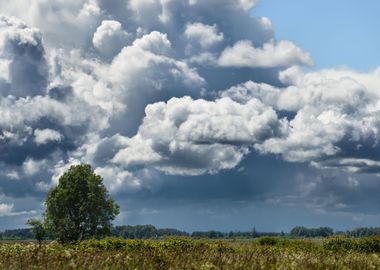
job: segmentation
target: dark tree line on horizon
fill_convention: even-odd
[[[183,236],[197,238],[222,239],[247,238],[245,239],[267,236],[283,236],[299,238],[326,237],[334,235],[344,235],[350,237],[357,237],[380,236],[380,227],[366,227],[345,231],[346,232],[338,231],[334,232],[332,228],[327,227],[313,228],[309,228],[298,226],[292,229],[289,233],[267,232],[258,232],[254,229],[250,231],[236,231],[224,232],[212,230],[210,231],[195,231],[191,233],[171,228],[157,228],[152,225],[139,225],[135,226],[125,225],[123,226],[116,226],[111,228],[111,236],[115,237],[119,237],[127,239],[154,239],[175,236]],[[32,239],[34,235],[31,229],[25,228],[21,229],[5,230],[4,232],[0,232],[0,239],[10,240],[15,239],[19,240]],[[47,234],[46,239],[51,239]]]

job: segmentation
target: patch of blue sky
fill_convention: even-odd
[[[276,34],[276,39],[284,39],[293,41],[311,54],[315,62],[315,68],[320,69],[324,68],[345,67],[360,71],[368,71],[380,66],[380,36],[379,32],[380,20],[380,1],[376,0],[270,0],[261,0],[253,11],[253,16],[266,16],[272,21]]]

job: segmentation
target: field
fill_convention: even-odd
[[[223,241],[195,240],[188,238],[175,238],[163,240],[127,240],[112,238],[101,240],[91,240],[75,244],[63,245],[53,242],[45,243],[40,246],[32,242],[4,242],[0,244],[0,269],[205,269],[343,269],[380,269],[380,238],[364,238],[360,239],[334,238],[323,240],[293,240],[282,238],[275,238],[265,237],[254,240],[228,240]]]

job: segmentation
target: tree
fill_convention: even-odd
[[[41,245],[42,241],[46,234],[46,231],[42,222],[38,220],[34,219],[29,219],[27,222],[28,225],[32,226],[32,231],[36,240],[37,240],[39,245]]]
[[[46,202],[46,210],[44,215],[46,227],[51,235],[61,243],[69,242],[93,238],[98,238],[110,234],[111,228],[111,222],[119,213],[119,207],[109,195],[107,190],[103,184],[103,180],[101,176],[95,174],[88,163],[80,165],[73,166],[59,178],[58,186],[52,189],[48,194]]]

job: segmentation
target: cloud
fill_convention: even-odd
[[[280,73],[280,78],[290,86],[281,88],[263,83],[257,83],[250,81],[230,88],[218,94],[223,97],[229,97],[244,105],[252,99],[259,99],[265,104],[272,107],[280,116],[286,117],[289,128],[286,135],[276,138],[271,138],[255,148],[263,153],[270,153],[282,156],[285,160],[293,162],[309,162],[320,169],[337,168],[354,173],[378,173],[378,162],[380,157],[377,153],[378,149],[379,130],[378,113],[379,95],[377,89],[380,82],[378,78],[378,70],[368,73],[360,73],[344,69],[332,69],[315,72],[303,73],[298,67],[292,67]]]
[[[301,78],[297,73],[297,83],[282,90],[277,91],[277,98],[274,97],[276,109],[294,112],[294,118],[290,120],[290,127],[288,136],[268,140],[263,146],[262,150],[282,155],[286,160],[302,162],[306,161],[321,162],[323,168],[327,166],[346,168],[352,171],[367,171],[363,168],[367,163],[369,172],[370,164],[375,165],[380,157],[377,153],[379,128],[378,113],[379,96],[376,89],[379,82],[377,77],[378,71],[367,74],[358,73],[347,70],[325,70],[318,72],[304,74]],[[372,166],[374,170],[377,166]]]
[[[199,75],[196,68],[192,68],[185,62],[171,57],[172,46],[166,35],[156,31],[154,31],[134,41],[132,45],[124,48],[114,59],[108,69],[108,79],[114,87],[114,91],[120,100],[122,100],[126,107],[125,112],[116,116],[113,125],[123,133],[132,134],[137,131],[138,127],[143,116],[145,108],[148,104],[163,100],[166,100],[174,96],[180,96],[193,93],[197,95],[194,89],[200,88],[206,83],[204,78]],[[124,121],[127,116],[130,121]]]
[[[220,97],[228,97],[237,102],[244,104],[248,102],[254,98],[261,100],[265,104],[275,107],[276,105],[276,100],[277,100],[281,90],[271,85],[264,83],[258,83],[251,81],[249,81],[244,83],[234,86],[226,90],[220,92]]]
[[[291,42],[287,41],[272,42],[263,44],[262,48],[256,48],[253,46],[251,41],[245,40],[236,43],[231,47],[225,49],[218,60],[218,64],[223,67],[230,67],[243,68],[243,67],[256,68],[289,67],[295,65],[312,65],[313,62],[309,54],[305,52]]]
[[[154,31],[149,34],[145,35],[142,37],[134,41],[133,46],[135,48],[137,48],[143,51],[152,53],[157,55],[161,55],[168,56],[169,53],[172,47],[171,43],[168,39],[167,34],[164,34],[157,31]]]
[[[81,46],[89,42],[89,38],[102,20],[102,13],[97,0],[81,0],[77,1],[73,0],[53,2],[51,1],[42,1],[16,0],[11,2],[3,0],[0,3],[0,9],[4,15],[15,16],[23,20],[29,25],[40,29],[45,34],[45,41],[55,46]],[[26,9],[19,7],[29,7]]]
[[[201,23],[191,23],[186,26],[186,29],[184,33],[186,37],[190,42],[193,41],[199,44],[201,47],[206,49],[215,45],[223,41],[224,37],[223,33],[218,33],[216,25],[211,26],[209,25],[205,25]]]
[[[219,4],[224,5],[228,5],[240,8],[244,10],[245,11],[247,11],[251,9],[256,5],[257,1],[258,0],[240,0],[236,1],[226,0],[222,0],[224,1]],[[189,0],[190,5],[194,5],[199,3],[201,1],[197,0]]]
[[[120,165],[129,166],[133,164],[138,164],[152,166],[158,169],[171,174],[187,174],[194,175],[234,168],[248,152],[250,146],[262,143],[269,138],[281,136],[284,123],[280,121],[274,111],[257,100],[253,99],[243,106],[227,98],[220,99],[213,102],[202,100],[196,100],[186,97],[180,99],[173,98],[166,103],[158,103],[150,105],[146,108],[146,115],[136,136],[125,141],[125,146],[113,157],[113,162]]]
[[[2,216],[10,214],[12,211],[14,206],[12,205],[14,204],[9,204],[1,203],[0,206],[0,216]]]
[[[116,55],[123,47],[127,45],[130,39],[130,34],[122,29],[122,25],[118,21],[110,20],[104,20],[94,33],[92,41],[95,48],[102,54],[107,57],[112,57]]]
[[[36,129],[34,132],[35,138],[35,142],[38,144],[45,144],[51,141],[59,142],[62,138],[62,134],[54,130],[50,129],[43,129],[45,130]]]
[[[284,170],[290,166],[294,170],[311,163],[310,170],[348,172],[352,174],[379,174],[379,164],[379,69],[364,74],[341,68],[306,72],[301,67],[313,65],[312,57],[294,43],[275,39],[272,23],[265,17],[254,17],[251,11],[258,2],[253,0],[138,0],[82,0],[54,1],[0,0],[0,34],[0,190],[8,197],[2,206],[6,213],[29,211],[20,197],[32,197],[41,202],[47,190],[56,184],[60,175],[72,164],[88,161],[104,178],[108,189],[119,199],[125,195],[138,197],[161,192],[162,196],[171,196],[165,188],[172,180],[178,191],[182,186],[177,182],[186,178],[189,189],[199,193],[203,182],[210,190],[220,181],[229,190],[236,190],[236,198],[250,200],[249,193],[270,193],[264,182],[265,176],[255,174],[262,159],[268,159]],[[281,186],[286,193],[294,175],[289,173],[286,177],[272,174],[274,193],[281,197],[277,188]],[[322,191],[329,180],[317,181],[303,185]],[[225,174],[236,177],[237,184],[227,183]],[[216,198],[229,197],[225,189]],[[362,178],[355,176],[361,188]],[[335,203],[351,204],[342,199]]]
[[[19,97],[33,96],[39,94],[43,94],[47,85],[48,69],[46,64],[44,48],[42,44],[42,33],[37,29],[28,27],[21,21],[16,18],[0,16],[0,65],[3,72],[0,82],[0,95],[4,96],[11,95]]]

